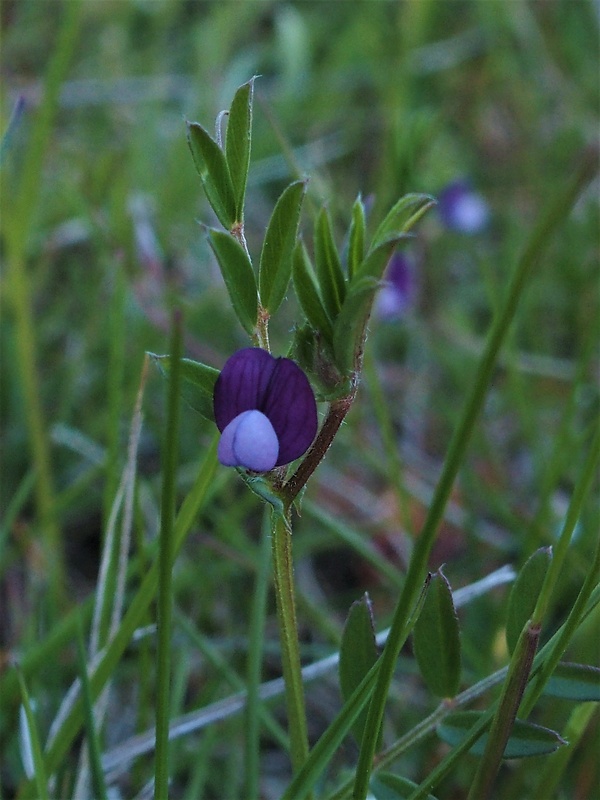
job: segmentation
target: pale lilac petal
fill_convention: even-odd
[[[482,230],[488,222],[489,216],[489,207],[483,196],[472,189],[468,181],[458,180],[445,187],[439,195],[437,209],[441,219],[448,228],[466,234],[475,234]]]
[[[219,461],[226,466],[238,466],[258,472],[265,472],[273,468],[276,464],[279,452],[279,445],[276,433],[269,419],[262,412],[255,410],[248,410],[240,414],[226,426],[219,441],[218,452]]]
[[[378,292],[375,299],[374,313],[383,319],[390,319],[404,315],[414,303],[417,295],[417,283],[415,261],[406,254],[401,252],[396,252],[390,260],[384,274],[384,282],[382,287]]]

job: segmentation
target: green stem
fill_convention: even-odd
[[[468,795],[468,800],[485,800],[490,793],[528,680],[539,640],[541,630],[539,625],[528,625],[523,629],[514,652],[498,706],[495,712],[484,751]]]
[[[417,539],[403,589],[394,614],[389,636],[382,656],[377,681],[371,702],[357,766],[354,793],[355,800],[366,800],[376,746],[383,719],[386,701],[399,653],[409,633],[408,621],[419,595],[427,570],[427,563],[448,500],[485,398],[501,347],[505,340],[522,294],[533,271],[556,231],[582,190],[598,171],[597,152],[591,152],[586,155],[565,192],[554,200],[535,229],[514,272],[503,307],[495,317],[475,378],[460,421],[451,440],[444,465],[422,533]]]
[[[172,571],[175,547],[174,539],[176,480],[178,449],[180,404],[179,400],[182,346],[182,327],[181,314],[176,311],[173,316],[171,344],[171,367],[169,371],[168,402],[168,415],[164,449],[163,482],[161,510],[158,599],[158,664],[157,687],[155,780],[154,795],[157,800],[166,800],[168,796],[169,770],[169,728],[170,706],[172,609],[173,605],[172,586]]]
[[[271,521],[273,571],[282,653],[282,662],[291,750],[291,760],[294,773],[299,771],[308,757],[309,749],[304,694],[299,647],[293,580],[292,545],[289,510],[284,514],[273,511]]]

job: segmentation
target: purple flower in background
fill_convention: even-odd
[[[265,472],[275,467],[287,464],[304,454],[315,437],[318,425],[316,403],[313,391],[304,372],[290,359],[273,357],[265,350],[251,347],[240,350],[229,358],[216,381],[213,400],[216,425],[222,433],[218,447],[218,458],[223,465],[243,467],[258,472]]]
[[[416,299],[417,289],[416,266],[413,258],[403,252],[396,251],[393,255],[387,265],[382,286],[378,292],[375,301],[375,312],[381,319],[390,319],[403,316],[411,307]]]
[[[439,194],[437,209],[441,219],[447,228],[461,233],[470,234],[478,233],[486,226],[489,216],[489,206],[482,195],[473,190],[469,182],[464,180],[457,180],[447,185]]]

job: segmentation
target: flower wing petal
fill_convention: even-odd
[[[260,410],[269,418],[279,441],[279,455],[275,467],[289,463],[304,454],[314,439],[317,431],[318,424],[316,403],[313,391],[305,374],[294,362],[286,358],[278,358],[271,376],[264,403]]]

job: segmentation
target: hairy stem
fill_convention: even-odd
[[[309,749],[303,684],[301,667],[293,579],[292,545],[288,511],[285,515],[276,512],[272,512],[272,551],[274,580],[282,653],[282,661],[291,748],[291,759],[294,773],[298,772],[308,757]]]

